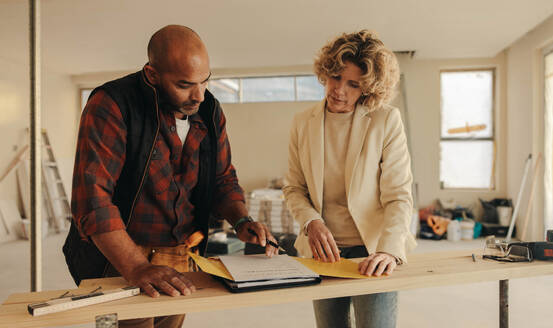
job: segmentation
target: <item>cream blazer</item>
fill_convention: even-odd
[[[360,233],[362,239],[369,253],[384,252],[391,254],[406,262],[406,253],[417,245],[408,228],[413,212],[411,191],[412,177],[410,167],[410,158],[400,114],[398,109],[386,105],[376,110],[371,111],[366,107],[358,105],[355,110],[346,158],[337,160],[345,160],[345,187],[349,211]],[[323,191],[324,159],[324,100],[313,107],[295,115],[291,129],[289,147],[289,169],[283,191],[291,214],[301,227],[310,219],[321,218]],[[295,242],[295,246],[300,256],[312,257],[307,237],[301,232]]]

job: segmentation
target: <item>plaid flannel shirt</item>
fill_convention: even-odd
[[[118,209],[112,202],[113,191],[125,162],[126,127],[121,113],[117,105],[105,92],[100,90],[90,98],[82,114],[77,145],[78,159],[75,163],[72,196],[72,212],[82,238],[87,238],[92,235],[126,228],[132,239],[139,245],[156,246],[172,246],[183,243],[194,230],[194,206],[190,201],[190,195],[197,182],[198,174],[200,141],[207,135],[207,128],[198,114],[189,116],[190,128],[183,147],[176,130],[174,113],[160,109],[160,129],[148,170],[147,176],[127,227],[122,219]],[[223,201],[233,200],[244,201],[243,191],[239,185],[235,170],[231,162],[230,147],[225,127],[226,120],[222,112],[217,128],[220,130],[216,168],[216,186],[214,200],[214,213]]]

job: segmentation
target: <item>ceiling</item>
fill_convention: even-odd
[[[160,0],[156,1],[136,0],[41,0],[42,64],[49,70],[71,74],[128,70],[142,66],[146,59],[146,45],[152,33],[167,24],[182,24],[195,28],[207,45],[211,59],[211,66],[218,69],[286,66],[311,64],[316,51],[329,39],[343,32],[366,28],[376,31],[386,44],[395,51],[416,50],[416,58],[447,58],[492,57],[553,14],[553,0],[467,0],[461,1],[439,0],[346,0],[338,1],[304,0],[279,0],[275,1],[257,0]],[[0,57],[16,62],[28,60],[27,0],[0,0]]]

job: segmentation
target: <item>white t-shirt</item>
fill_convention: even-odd
[[[177,133],[183,145],[185,144],[185,141],[190,128],[190,125],[188,119],[177,119],[176,117],[176,125]]]

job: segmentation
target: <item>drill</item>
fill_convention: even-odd
[[[510,243],[508,247],[515,246],[521,246],[525,247],[529,249],[532,255],[533,259],[540,260],[553,260],[553,242],[547,241],[542,241],[538,242],[518,242]]]

